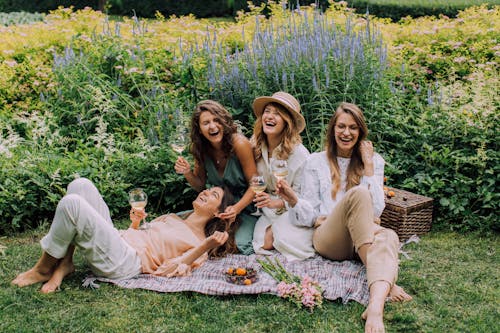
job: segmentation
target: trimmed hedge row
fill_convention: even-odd
[[[411,1],[389,0],[353,0],[347,2],[349,7],[355,8],[358,13],[365,13],[367,10],[372,15],[383,18],[389,18],[396,22],[402,18],[408,16],[415,18],[425,16],[434,16],[445,15],[449,17],[456,17],[458,12],[472,6],[487,4],[491,6],[500,4],[500,0],[429,0]]]
[[[167,0],[150,0],[146,1],[124,0],[107,0],[108,14],[132,16],[134,12],[140,17],[154,18],[157,11],[167,17],[174,14],[178,16],[192,14],[199,18],[208,17],[234,16],[238,10],[248,10],[248,0],[195,0],[189,1]],[[404,2],[397,0],[354,0],[345,2],[359,13],[364,13],[368,10],[370,14],[380,17],[389,18],[396,22],[403,17],[409,16],[413,17],[445,15],[451,17],[455,17],[459,11],[472,6],[486,3],[490,6],[500,4],[500,0],[431,0],[409,1]],[[76,9],[87,7],[98,9],[99,0],[44,0],[40,1],[24,0],[0,0],[0,12],[11,12],[20,11],[45,13],[58,8],[59,6],[68,7],[72,6]],[[316,3],[322,8],[328,8],[329,0],[321,0],[297,1],[289,0],[289,7],[296,7],[298,3],[305,6],[311,3]],[[260,5],[268,0],[253,0],[254,5]]]
[[[248,5],[246,0],[236,0],[232,1],[224,0],[196,0],[192,1],[162,0],[136,1],[134,0],[108,0],[107,3],[109,14],[131,16],[135,12],[137,16],[151,18],[155,17],[155,13],[158,11],[167,17],[174,14],[178,16],[193,14],[197,17],[235,16],[236,12],[243,9],[248,9]],[[40,1],[24,0],[0,0],[0,12],[13,12],[17,11],[38,12],[45,12],[56,9],[60,6],[67,7],[73,6],[76,9],[82,9],[85,7],[90,7],[94,9],[98,9],[98,1],[74,0],[44,0]],[[266,1],[264,0],[254,0],[253,3],[257,5]]]

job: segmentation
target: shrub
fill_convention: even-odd
[[[370,14],[383,18],[389,18],[396,22],[407,16],[415,18],[426,16],[433,16],[438,17],[442,15],[450,17],[455,17],[460,11],[470,7],[487,4],[491,7],[500,4],[500,0],[426,0],[410,1],[388,0],[347,0],[348,6],[355,8],[360,13],[364,13],[368,10]]]
[[[347,100],[357,103],[371,113],[375,104],[376,95],[383,89],[383,80],[386,57],[385,50],[379,35],[368,22],[361,19],[361,24],[353,17],[347,20],[345,26],[337,26],[332,19],[318,11],[309,9],[295,13],[287,11],[278,6],[272,6],[272,19],[267,22],[257,17],[256,28],[251,41],[233,54],[220,44],[206,44],[208,71],[208,88],[211,97],[233,108],[237,118],[251,129],[253,121],[251,106],[253,99],[260,95],[268,95],[280,90],[289,92],[301,102],[302,110],[307,123],[307,128],[303,134],[305,145],[313,151],[320,149],[323,143],[321,139],[327,123],[339,102]],[[356,30],[356,24],[363,26]]]

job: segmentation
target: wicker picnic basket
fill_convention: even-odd
[[[400,240],[403,241],[414,235],[421,235],[429,232],[432,224],[433,200],[434,199],[403,190],[392,188],[388,188],[388,193],[394,192],[394,196],[390,196],[386,195],[385,201],[386,205],[381,217],[381,225],[394,230],[398,235]]]

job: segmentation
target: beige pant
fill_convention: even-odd
[[[84,178],[78,178],[68,185],[67,193],[58,204],[52,224],[48,233],[40,242],[42,249],[50,255],[56,258],[63,258],[70,244],[75,244],[83,254],[93,273],[99,276],[115,279],[129,278],[141,273],[141,262],[135,250],[120,236],[120,232],[113,226],[107,206],[99,192],[92,182]]]
[[[396,282],[398,271],[398,260],[399,240],[397,235],[393,230],[382,227],[374,223],[372,203],[369,191],[362,187],[355,187],[347,192],[344,198],[338,203],[322,225],[315,230],[313,237],[313,245],[317,252],[324,257],[334,260],[349,260],[354,258],[356,253],[362,245],[371,243],[367,253],[366,265],[368,286],[377,281],[387,281],[391,286]]]

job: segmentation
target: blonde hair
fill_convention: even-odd
[[[359,107],[352,103],[342,102],[338,107],[330,120],[325,141],[325,146],[328,160],[330,165],[332,182],[332,198],[335,199],[341,185],[340,171],[337,159],[337,146],[335,136],[335,126],[339,117],[342,113],[351,115],[355,121],[359,129],[359,134],[358,139],[354,146],[349,165],[347,169],[347,178],[346,191],[359,184],[364,170],[364,165],[361,157],[360,146],[360,142],[366,139],[368,134],[368,130],[363,113]]]
[[[271,105],[275,107],[280,115],[283,119],[285,125],[282,133],[279,152],[277,150],[277,158],[287,160],[294,147],[302,142],[300,134],[292,116],[286,108],[278,103],[272,102],[265,105]],[[251,139],[254,149],[254,157],[256,161],[262,158],[262,144],[265,143],[267,144],[266,135],[263,130],[262,120],[263,112],[257,117],[254,126],[253,135]]]

